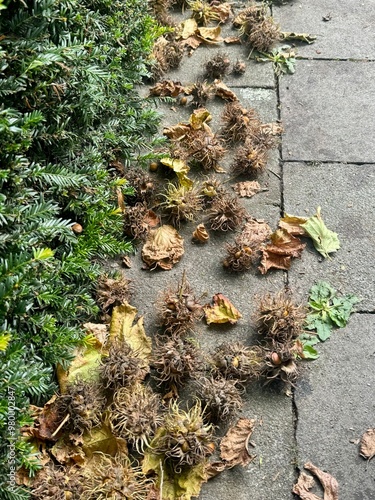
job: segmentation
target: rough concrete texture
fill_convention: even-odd
[[[375,225],[374,217],[375,209],[374,184],[375,180],[375,165],[323,164],[285,163],[284,168],[284,191],[285,211],[289,214],[305,216],[313,216],[318,205],[322,207],[322,216],[328,228],[338,233],[341,244],[340,250],[329,259],[320,258],[318,253],[309,245],[309,251],[304,253],[301,259],[294,262],[289,274],[290,286],[303,298],[314,281],[323,279],[330,282],[343,293],[354,293],[363,299],[357,306],[360,310],[375,311],[375,299],[371,285],[375,280],[375,271],[371,263],[373,256]]]
[[[310,45],[298,44],[298,55],[302,57],[329,59],[347,59],[351,58],[360,59],[374,59],[375,53],[375,40],[372,35],[375,21],[375,13],[373,0],[362,0],[358,1],[346,0],[297,0],[286,2],[284,6],[273,6],[273,15],[280,24],[283,32],[300,32],[309,33],[317,36],[316,42]]]
[[[352,317],[348,328],[334,331],[329,341],[319,347],[321,356],[306,369],[295,393],[295,398],[298,414],[297,436],[298,464],[302,468],[304,463],[310,461],[331,473],[339,481],[339,500],[373,500],[375,496],[375,461],[369,462],[359,456],[358,441],[366,430],[374,426],[375,404],[374,396],[375,378],[375,316],[366,314],[357,314]]]
[[[373,140],[373,132],[375,124],[375,63],[365,62],[333,61],[298,61],[296,74],[284,77],[280,83],[281,116],[285,130],[283,138],[283,160],[314,161],[375,162],[375,144]]]

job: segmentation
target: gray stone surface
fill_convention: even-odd
[[[316,280],[326,280],[343,293],[354,293],[363,299],[356,307],[361,310],[375,311],[375,299],[372,285],[375,281],[375,271],[372,264],[374,255],[375,233],[375,199],[374,195],[375,165],[365,165],[325,164],[319,165],[287,163],[284,166],[284,191],[285,211],[292,215],[311,216],[316,212],[317,206],[321,206],[323,218],[328,228],[338,233],[342,247],[329,259],[322,260],[311,244],[303,253],[301,260],[295,259],[289,273],[290,287],[301,297],[307,297],[307,291]]]
[[[365,62],[321,61],[299,61],[295,75],[282,77],[280,86],[281,116],[285,132],[283,138],[283,160],[293,160],[314,161],[318,160],[352,162],[375,162],[375,143],[373,139],[373,132],[375,125],[375,63]]]
[[[339,500],[373,500],[375,496],[375,461],[368,462],[359,456],[358,440],[367,429],[374,427],[375,403],[374,395],[375,379],[375,317],[371,315],[355,314],[345,329],[335,331],[330,340],[319,346],[320,358],[312,363],[298,384],[295,396],[298,413],[297,435],[298,461],[300,468],[308,461],[333,475],[339,482]]]
[[[318,36],[314,44],[308,45],[302,44],[298,45],[298,56],[335,59],[340,58],[344,59],[351,58],[363,59],[367,58],[374,59],[375,53],[375,39],[373,35],[375,20],[374,0],[363,0],[359,1],[347,0],[297,0],[286,3],[280,7],[274,6],[273,13],[276,20],[280,23],[282,31],[307,32]],[[326,22],[322,20],[325,16],[330,16],[331,20]]]

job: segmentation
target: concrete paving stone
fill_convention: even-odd
[[[282,31],[302,32],[317,35],[317,39],[314,44],[309,45],[303,44],[298,44],[298,55],[305,57],[337,59],[336,58],[346,59],[350,58],[363,59],[367,58],[374,59],[375,51],[375,39],[373,35],[375,20],[374,0],[363,0],[359,1],[347,0],[313,0],[298,0],[287,2],[281,6],[273,6],[273,17],[280,23]],[[330,21],[324,21],[323,17],[329,17]]]
[[[281,116],[285,132],[283,136],[283,160],[362,162],[375,162],[375,143],[373,139],[373,132],[375,125],[375,63],[367,62],[319,61],[298,61],[296,73],[282,78],[280,85]]]
[[[295,259],[289,273],[290,286],[298,296],[306,300],[308,291],[315,281],[326,280],[343,293],[354,293],[363,300],[355,308],[364,311],[375,311],[375,299],[372,286],[375,281],[375,270],[372,264],[374,256],[375,234],[375,221],[373,215],[375,211],[374,183],[375,179],[375,165],[326,164],[314,165],[299,163],[285,163],[284,168],[284,200],[286,213],[295,215],[308,216],[314,215],[318,206],[322,206],[322,216],[328,228],[338,233],[341,247],[330,259],[322,259],[310,243],[300,259]]]
[[[351,317],[348,327],[336,331],[326,343],[319,345],[320,358],[310,363],[298,385],[295,394],[295,402],[298,410],[297,433],[298,461],[300,468],[309,461],[335,477],[339,484],[339,500],[373,500],[375,496],[375,461],[367,461],[359,456],[358,440],[367,429],[374,427],[375,403],[374,395],[375,379],[375,315],[356,314]]]

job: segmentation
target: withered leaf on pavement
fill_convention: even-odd
[[[279,227],[286,230],[290,234],[294,236],[307,236],[307,235],[302,225],[307,222],[307,218],[306,218],[285,214],[285,216],[279,220]]]
[[[206,474],[207,476],[207,480],[211,479],[215,477],[229,467],[227,465],[224,461],[216,461],[214,462],[208,463],[205,469]]]
[[[274,268],[288,270],[291,264],[291,258],[300,257],[302,252],[306,245],[306,244],[283,229],[277,229],[271,236],[271,243],[266,246],[262,251],[262,257],[259,269],[262,274],[266,274],[269,269]]]
[[[336,479],[328,473],[324,472],[310,462],[304,465],[303,467],[313,473],[318,479],[323,487],[324,493],[323,499],[309,491],[315,484],[312,477],[302,472],[297,482],[294,486],[292,492],[299,495],[302,500],[338,500],[338,483]]]
[[[265,221],[252,218],[246,223],[242,231],[241,236],[241,240],[246,244],[252,247],[252,248],[259,247],[269,238],[272,232],[271,228]]]
[[[219,80],[214,80],[214,85],[215,95],[225,100],[233,102],[234,101],[238,101],[238,99],[237,95],[224,84],[223,82]]]
[[[375,428],[370,428],[363,434],[360,443],[360,455],[365,458],[369,460],[373,458],[375,455]]]
[[[213,5],[210,7],[211,11],[215,13],[217,16],[218,20],[222,23],[224,23],[229,18],[232,13],[232,8],[230,3],[228,2],[224,2],[224,3]]]
[[[170,139],[175,141],[183,139],[190,131],[191,129],[189,125],[190,124],[182,123],[178,123],[178,124],[173,126],[164,128],[163,131],[163,135],[167,136]]]
[[[281,135],[283,132],[283,128],[279,123],[275,122],[271,122],[269,123],[261,124],[260,126],[260,130],[265,134],[274,136]]]
[[[237,323],[238,319],[242,318],[241,314],[227,298],[222,294],[218,293],[213,296],[213,305],[208,304],[204,307],[205,317],[208,325],[212,323],[218,324],[227,323],[233,324]]]
[[[150,231],[146,241],[142,249],[142,258],[146,265],[151,271],[159,267],[164,270],[170,270],[181,258],[184,253],[183,243],[183,239],[179,234],[176,229],[169,225],[163,225],[157,229]]]
[[[196,21],[192,18],[190,18],[181,23],[178,27],[180,29],[179,36],[180,37],[184,40],[188,39],[191,36],[195,34],[198,28],[198,25]]]
[[[163,96],[177,97],[180,93],[184,92],[184,88],[181,83],[182,82],[177,81],[167,80],[162,81],[158,82],[153,86],[149,90],[150,96],[158,96],[165,97]]]
[[[246,181],[242,182],[239,182],[233,185],[232,187],[235,192],[241,197],[247,197],[249,198],[261,191],[263,191],[266,189],[261,188],[260,184],[256,181]]]
[[[227,463],[227,467],[233,467],[237,465],[247,466],[255,457],[249,454],[248,449],[249,441],[256,423],[255,419],[240,418],[234,427],[230,428],[220,443],[220,458]]]
[[[219,35],[221,34],[221,30],[220,26],[215,26],[217,27],[198,27],[196,33],[197,36],[207,43],[219,43],[223,41],[223,38]]]
[[[241,44],[241,40],[240,37],[234,36],[229,36],[224,39],[224,43],[229,44]]]

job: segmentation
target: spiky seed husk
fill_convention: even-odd
[[[96,295],[97,293],[97,301],[102,310],[106,312],[110,309],[115,306],[121,305],[123,302],[128,300],[131,294],[131,289],[130,287],[131,281],[127,279],[123,276],[115,278],[111,278],[106,275],[102,275],[98,280]]]
[[[256,258],[256,254],[253,249],[246,244],[236,239],[235,243],[228,243],[225,248],[227,253],[226,257],[223,262],[224,267],[236,272],[241,272],[250,269],[253,265]]]
[[[244,142],[247,137],[251,137],[258,136],[260,132],[261,122],[256,111],[252,109],[244,109],[238,101],[234,101],[226,104],[221,117],[223,124],[220,133],[224,140],[230,143],[239,142]]]
[[[233,230],[239,227],[243,223],[246,216],[246,211],[236,197],[225,193],[215,198],[211,206],[208,216],[208,220],[210,227],[213,231],[224,231]]]
[[[241,75],[245,73],[246,69],[246,64],[245,62],[241,60],[237,60],[233,67],[232,72],[237,75]]]
[[[195,107],[202,107],[206,105],[207,100],[214,96],[214,90],[212,85],[208,84],[204,81],[205,82],[197,82],[190,86],[185,88],[185,93],[192,96],[191,104]]]
[[[186,278],[185,272],[176,288],[169,288],[162,293],[157,303],[157,307],[161,321],[161,325],[166,333],[170,335],[182,335],[188,332],[192,328],[194,324],[203,314],[203,310]]]
[[[231,171],[235,176],[244,175],[256,176],[266,168],[268,156],[267,151],[265,148],[257,146],[254,147],[250,141],[246,141],[245,145],[240,148],[235,156],[234,160],[231,166]]]
[[[137,240],[144,240],[147,236],[150,230],[150,211],[145,203],[138,203],[132,207],[127,207],[126,211],[124,214],[124,231],[127,235],[132,237]]]
[[[243,405],[241,394],[241,390],[237,386],[237,380],[229,380],[223,377],[209,378],[203,377],[197,380],[197,395],[206,409],[207,416],[212,422],[224,421],[228,420],[235,416],[241,409]]]
[[[115,392],[109,414],[109,418],[114,434],[127,440],[132,444],[139,453],[143,453],[144,449],[149,446],[149,442],[161,421],[160,410],[160,396],[154,393],[150,387],[137,383],[130,387],[126,387],[120,388]]]
[[[225,190],[222,183],[218,178],[212,175],[206,178],[201,184],[201,194],[203,198],[205,208],[209,208],[216,197],[225,193]]]
[[[296,355],[298,350],[293,343],[274,344],[272,349],[263,350],[265,363],[262,374],[266,379],[267,383],[278,380],[284,383],[287,390],[292,386],[298,377],[300,371],[299,368],[299,361]]]
[[[199,402],[186,412],[182,410],[177,402],[171,402],[168,413],[166,414],[163,426],[165,430],[155,444],[155,452],[164,454],[166,461],[172,464],[175,470],[179,470],[183,466],[193,466],[199,464],[211,455],[214,451],[213,436],[213,429],[212,424],[204,424],[204,413]]]
[[[205,64],[205,74],[208,78],[215,79],[220,79],[228,73],[229,73],[230,64],[231,64],[230,60],[227,54],[218,53],[211,59]]]
[[[220,139],[215,135],[209,135],[202,131],[197,131],[197,133],[193,135],[189,141],[188,146],[191,160],[201,166],[205,171],[216,170],[219,168],[219,163],[223,158],[226,152],[226,151]]]
[[[148,4],[150,8],[154,18],[158,21],[160,25],[165,26],[174,26],[175,24],[172,18],[169,13],[171,7],[174,2],[171,0],[148,0]]]
[[[125,341],[114,341],[110,347],[108,355],[103,357],[101,361],[100,372],[101,379],[103,384],[106,389],[115,390],[120,387],[131,386],[135,383],[143,380],[149,372],[149,366],[145,360],[139,357],[138,353],[131,348]]]
[[[256,346],[248,347],[240,342],[235,342],[233,343],[224,343],[217,347],[212,356],[212,371],[215,376],[221,376],[227,379],[233,379],[241,382],[245,382],[258,377],[262,373],[264,366],[264,356],[261,348]]]
[[[198,186],[188,187],[183,185],[168,183],[166,190],[161,195],[164,201],[159,204],[159,207],[168,218],[168,221],[178,228],[182,221],[193,221],[197,215],[203,208],[203,201]]]
[[[153,484],[153,480],[145,476],[142,472],[141,467],[133,466],[127,456],[118,455],[113,457],[97,452],[96,456],[90,464],[90,467],[85,468],[85,479],[83,483],[83,492],[81,500],[118,500],[122,499],[127,500],[146,500],[151,487]]]
[[[60,395],[56,401],[59,413],[63,419],[69,414],[69,419],[65,425],[65,429],[69,428],[72,432],[82,434],[86,430],[90,431],[101,424],[101,419],[106,403],[106,398],[102,392],[101,387],[93,382],[82,381],[78,379],[72,384],[68,385],[66,393]]]
[[[158,38],[154,45],[152,55],[154,60],[154,64],[151,69],[154,80],[159,80],[167,71],[178,67],[182,59],[184,51],[183,45],[173,40],[169,40],[164,36]]]
[[[126,204],[133,206],[137,203],[143,203],[150,204],[155,194],[156,184],[155,180],[141,168],[130,168],[125,171],[124,174],[129,186],[134,189],[134,194],[128,195],[125,196]]]
[[[188,7],[192,12],[192,18],[196,20],[198,24],[205,26],[214,21],[220,21],[220,16],[214,11],[212,9],[211,5],[207,2],[203,0],[187,0]]]
[[[156,371],[156,377],[159,382],[170,386],[174,385],[178,387],[184,385],[188,379],[193,378],[202,365],[199,349],[191,341],[185,340],[175,336],[171,338],[160,337],[156,341],[156,347],[153,354],[152,364]]]
[[[240,29],[240,33],[244,36],[245,40],[256,50],[263,52],[267,52],[276,42],[281,40],[281,33],[279,25],[274,20],[267,12],[267,7],[264,5],[253,5],[240,12],[238,16],[234,19],[233,24]]]
[[[68,498],[77,499],[81,496],[83,489],[84,478],[79,469],[73,468],[68,469],[63,467],[59,467],[55,465],[50,460],[37,474],[32,483],[31,498],[38,500],[65,500]]]
[[[288,343],[297,338],[303,331],[303,326],[306,316],[306,308],[301,304],[296,304],[292,299],[289,293],[282,291],[276,294],[268,294],[260,297],[257,310],[255,317],[259,334],[263,336],[266,340],[279,343]]]

